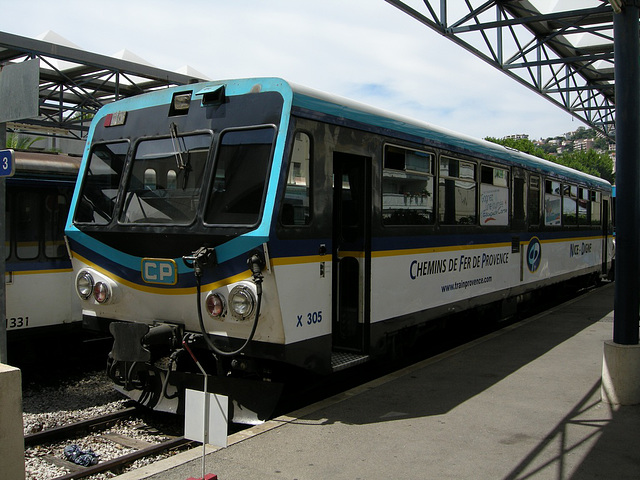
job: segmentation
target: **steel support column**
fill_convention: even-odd
[[[6,256],[5,245],[5,223],[6,219],[5,215],[6,201],[6,183],[4,178],[0,178],[0,232],[1,236],[0,241],[0,274],[1,278],[0,287],[0,363],[8,364],[6,321],[6,291],[5,260]],[[4,149],[6,145],[6,123],[0,123],[0,149]]]
[[[639,341],[640,275],[640,64],[639,9],[635,2],[629,1],[623,8],[621,12],[614,15],[614,24],[616,135],[616,182],[617,186],[616,213],[616,261],[615,284],[615,313],[613,337],[614,342],[621,345],[637,345]]]

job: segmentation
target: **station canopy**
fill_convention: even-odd
[[[6,124],[8,130],[18,129],[21,133],[85,140],[91,120],[100,107],[119,99],[166,87],[186,84],[205,79],[204,75],[188,67],[183,67],[180,73],[156,68],[127,50],[108,56],[87,52],[53,32],[48,32],[39,40],[0,32],[0,68],[34,59],[39,60],[39,79],[38,97],[39,116]]]
[[[615,135],[615,83],[614,79],[613,8],[607,0],[465,0],[415,0],[411,1],[385,0],[431,29],[444,36],[550,101],[587,125],[613,140]]]
[[[385,0],[389,3],[503,72],[516,81],[539,94],[592,128],[613,140],[615,132],[615,96],[613,34],[613,7],[605,0]],[[40,60],[39,117],[21,121],[20,130],[27,134],[30,128],[39,135],[47,134],[82,139],[86,136],[91,118],[102,105],[118,99],[169,86],[186,84],[196,79],[201,81],[205,77],[197,72],[172,72],[155,68],[127,52],[115,57],[94,54],[60,41],[36,40],[0,32],[0,66],[36,58]]]

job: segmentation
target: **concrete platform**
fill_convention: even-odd
[[[604,342],[612,338],[614,285],[605,286],[524,322],[305,409],[229,437],[229,448],[209,452],[206,458],[206,472],[216,474],[220,480],[347,479],[640,479],[640,406],[617,407],[601,401],[600,390]],[[147,479],[178,480],[201,476],[201,447],[116,478],[120,480]]]

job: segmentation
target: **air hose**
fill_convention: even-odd
[[[191,257],[183,257],[183,261],[189,266],[193,268],[196,279],[197,297],[197,310],[200,329],[209,349],[216,354],[222,356],[233,356],[241,353],[253,339],[257,329],[261,306],[263,276],[261,272],[261,266],[263,262],[259,254],[255,253],[246,261],[252,270],[252,275],[256,288],[257,302],[255,315],[251,331],[244,344],[237,349],[232,351],[223,350],[216,346],[209,337],[204,324],[201,305],[201,287],[202,267],[207,264],[213,253],[212,249],[208,249],[204,247],[196,251]]]

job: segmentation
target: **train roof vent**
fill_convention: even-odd
[[[216,86],[207,87],[195,93],[195,96],[202,95],[202,105],[205,106],[220,105],[224,103],[226,98],[225,93],[225,85],[218,85]]]

